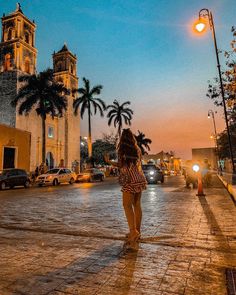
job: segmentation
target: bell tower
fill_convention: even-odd
[[[3,15],[2,20],[2,36],[0,46],[0,72],[19,70],[25,73],[31,74],[35,73],[36,69],[36,63],[37,51],[35,47],[35,31],[36,27],[35,23],[31,21],[23,14],[20,4],[17,4],[17,7],[15,11],[7,16]]]
[[[54,76],[56,80],[63,82],[66,88],[70,90],[70,95],[67,96],[67,102],[68,104],[66,113],[64,117],[64,122],[63,126],[65,139],[64,142],[64,158],[65,166],[70,167],[72,162],[76,159],[80,159],[80,117],[74,115],[73,107],[73,103],[75,96],[72,91],[74,89],[78,89],[77,64],[77,60],[76,55],[72,54],[69,50],[66,44],[57,52],[53,54],[53,62]]]
[[[0,46],[0,101],[2,108],[0,111],[0,122],[11,126],[16,127],[16,111],[10,104],[12,100],[17,94],[19,87],[20,87],[18,79],[21,74],[34,74],[36,71],[36,66],[37,50],[35,47],[35,31],[36,27],[35,23],[29,20],[24,14],[19,3],[17,3],[16,10],[8,15],[3,14],[2,21],[2,34]]]

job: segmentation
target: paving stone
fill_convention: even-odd
[[[203,200],[195,196],[196,191],[184,189],[183,177],[169,177],[164,185],[149,185],[142,198],[143,212],[143,228],[141,241],[136,252],[124,249],[125,236],[127,225],[124,217],[119,186],[112,180],[87,186],[83,184],[76,184],[72,187],[66,186],[24,190],[11,190],[0,192],[0,250],[1,254],[0,267],[0,295],[25,295],[106,294],[128,294],[135,295],[146,294],[165,295],[170,294],[181,295],[226,295],[225,268],[236,267],[235,237],[236,209],[223,187],[215,180],[216,186],[206,190],[206,196]]]

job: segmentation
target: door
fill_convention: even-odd
[[[54,158],[52,153],[50,152],[48,152],[46,158],[46,163],[48,167],[48,169],[50,169],[54,168]]]
[[[5,147],[4,147],[3,164],[3,169],[14,168],[15,168],[15,157],[16,151],[15,153],[15,148]]]

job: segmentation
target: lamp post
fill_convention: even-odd
[[[212,116],[213,122],[214,132],[215,146],[216,150],[217,162],[217,168],[219,171],[219,165],[218,161],[220,161],[219,150],[218,146],[217,133],[215,119],[214,111],[212,110],[208,110],[208,118],[211,118]]]
[[[229,128],[227,112],[226,107],[225,97],[223,84],[220,66],[218,50],[215,32],[215,29],[214,22],[212,14],[208,9],[204,8],[199,11],[199,21],[195,26],[195,27],[198,32],[202,32],[206,29],[206,25],[205,20],[207,17],[212,33],[215,50],[216,55],[218,72],[219,76],[221,93],[224,110],[224,113],[226,125],[227,134],[229,146],[229,150],[232,166],[233,173],[235,173],[235,167],[234,162],[232,149],[232,145]]]

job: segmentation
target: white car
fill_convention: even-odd
[[[72,184],[75,182],[76,178],[76,174],[69,169],[65,168],[55,168],[48,171],[44,174],[39,175],[36,180],[36,183],[40,186],[48,184],[52,184],[55,186],[61,183],[65,183],[67,182],[71,184]]]

